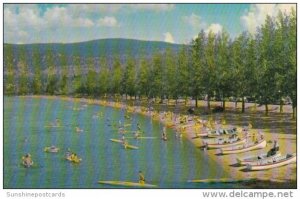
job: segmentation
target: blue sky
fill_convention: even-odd
[[[202,29],[207,32],[212,31],[217,33],[224,29],[230,33],[231,37],[235,37],[243,31],[248,31],[253,34],[257,26],[261,25],[265,19],[266,15],[276,16],[280,10],[289,13],[291,8],[296,6],[289,4],[96,4],[40,4],[36,5],[20,4],[6,4],[4,7],[4,42],[9,43],[45,43],[60,42],[64,43],[84,41],[95,39],[110,38],[128,38],[146,40],[164,41],[174,43],[189,43]]]

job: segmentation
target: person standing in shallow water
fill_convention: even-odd
[[[143,173],[141,172],[143,171],[139,171],[139,183],[141,184],[145,184],[145,178]]]

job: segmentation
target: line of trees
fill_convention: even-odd
[[[216,34],[212,32],[206,33],[202,30],[191,43],[177,52],[167,49],[164,53],[159,52],[150,57],[139,58],[127,57],[125,62],[118,57],[114,58],[112,62],[105,58],[85,58],[75,55],[71,58],[63,55],[53,55],[50,50],[44,57],[40,55],[38,49],[34,49],[31,56],[22,53],[18,53],[18,61],[16,61],[13,48],[6,48],[4,54],[4,64],[5,68],[4,77],[4,93],[8,95],[41,94],[86,95],[96,97],[123,95],[138,98],[142,97],[166,99],[175,99],[193,97],[198,107],[198,99],[206,98],[208,107],[210,110],[210,99],[218,97],[222,102],[224,110],[226,101],[230,97],[242,98],[242,112],[245,112],[245,97],[252,97],[259,103],[264,105],[268,115],[268,105],[279,99],[283,105],[283,97],[289,96],[292,101],[294,118],[297,104],[296,88],[297,84],[296,57],[296,14],[294,10],[289,15],[280,12],[276,18],[267,16],[264,24],[259,27],[254,35],[244,32],[232,40],[230,36],[225,30]],[[46,63],[46,67],[40,67]]]

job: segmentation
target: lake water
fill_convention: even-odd
[[[153,121],[148,117],[135,113],[130,115],[132,119],[127,121],[123,116],[127,114],[124,110],[96,105],[89,105],[76,101],[65,101],[58,99],[45,99],[14,97],[4,97],[4,188],[123,188],[114,186],[97,184],[99,180],[105,181],[112,180],[137,182],[139,170],[143,171],[148,184],[156,184],[160,188],[232,188],[233,184],[221,184],[187,183],[188,180],[194,179],[217,178],[225,175],[221,165],[217,164],[208,157],[205,152],[196,147],[190,142],[184,138],[177,140],[172,129],[167,129],[169,141],[165,142],[160,139],[162,126],[158,121]],[[132,124],[126,129],[134,131],[139,123],[145,137],[157,137],[157,139],[128,139],[129,144],[140,147],[138,150],[125,150],[120,144],[109,141],[110,138],[121,139],[116,127],[119,121]],[[64,153],[69,148],[84,160],[79,164],[74,164],[64,159]],[[20,165],[21,157],[26,153],[30,153],[36,166],[26,169]],[[43,152],[44,147],[54,145],[60,148],[59,153],[47,153]],[[48,127],[50,122],[54,122],[58,118],[64,127],[58,128]],[[76,125],[85,131],[79,134],[75,130]],[[101,112],[100,117],[95,117],[95,114]],[[129,136],[134,136],[128,132]]]

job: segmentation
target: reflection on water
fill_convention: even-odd
[[[137,182],[139,170],[143,171],[147,183],[157,185],[161,188],[228,188],[234,186],[230,184],[199,184],[187,183],[187,180],[194,179],[218,178],[226,175],[220,165],[215,164],[205,153],[194,146],[187,139],[177,140],[172,129],[167,129],[168,141],[164,142],[160,139],[162,127],[160,123],[139,114],[130,114],[131,119],[125,119],[123,110],[95,105],[86,105],[79,102],[73,102],[56,99],[37,99],[17,97],[4,97],[4,188],[120,188],[113,186],[96,184],[100,180],[116,180]],[[126,128],[131,131],[137,130],[137,122],[144,132],[143,137],[157,137],[157,139],[128,139],[129,144],[139,147],[139,150],[124,150],[120,144],[109,141],[110,138],[120,139],[116,126],[119,122],[132,124]],[[80,165],[73,164],[64,159],[64,153],[69,148],[82,158]],[[27,169],[20,166],[20,159],[26,153],[30,153],[35,163],[35,167]],[[47,153],[43,152],[44,147],[54,145],[60,148],[59,153]],[[51,123],[58,119],[62,125],[58,127],[51,127]],[[127,132],[126,137],[132,137],[133,133]],[[76,127],[81,128],[83,132],[77,132]]]

